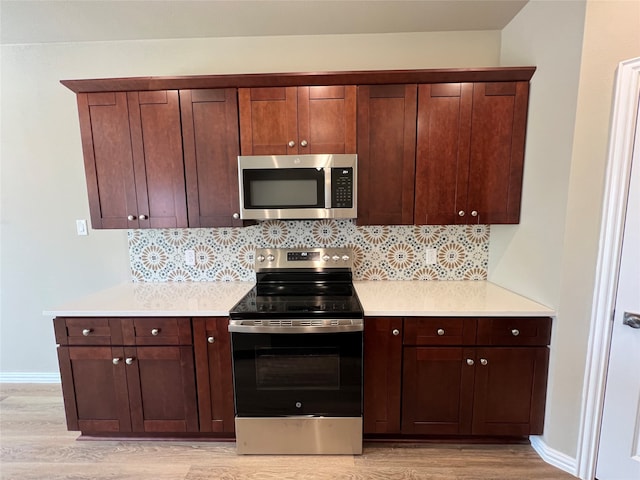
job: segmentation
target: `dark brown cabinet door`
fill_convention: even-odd
[[[155,432],[159,433],[198,432],[198,425],[193,350],[192,346],[164,346],[160,347],[124,347],[125,359],[124,365],[127,372],[127,380],[133,432]]]
[[[420,85],[418,96],[418,109],[415,202],[415,224],[447,224],[466,223],[466,218],[458,215],[466,209],[467,184],[469,180],[469,154],[473,84],[452,83],[446,84]]]
[[[187,227],[186,201],[179,102],[177,91],[149,91],[147,92],[128,92],[128,97],[135,172],[139,228],[172,228]]]
[[[462,435],[471,433],[474,372],[472,348],[448,347],[404,347],[402,403],[402,434],[451,435]]]
[[[416,109],[417,89],[416,85],[377,85],[377,86],[358,86],[358,225],[399,225],[412,224],[414,220],[414,196],[416,132]]]
[[[241,151],[243,155],[313,154],[318,153],[356,153],[356,86],[313,86],[311,87],[290,87],[242,88],[238,89],[238,97],[240,113],[240,129]]]
[[[418,124],[416,166],[415,224],[498,224],[519,222],[529,82],[495,82],[491,83],[474,83],[420,85],[418,97]]]
[[[231,350],[227,317],[218,317],[214,318],[193,318],[194,342],[198,391],[198,399],[200,426],[201,432],[214,432],[224,434],[233,434],[235,430],[234,419],[234,405]]]
[[[72,431],[114,433],[131,431],[131,423],[123,347],[100,346],[91,347],[59,346],[58,355],[67,423],[67,428]]]
[[[180,98],[188,212],[189,227],[212,227],[243,226],[239,217],[238,175],[237,158],[239,152],[238,113],[236,89],[212,89],[208,90],[180,90]],[[234,219],[234,214],[238,214],[238,219]]]
[[[549,352],[547,347],[525,347],[511,348],[494,347],[490,348],[478,348],[476,358],[475,391],[473,411],[473,433],[480,435],[504,435],[513,436],[539,434],[543,432],[544,411]]]
[[[474,83],[473,100],[473,110],[471,126],[471,139],[467,201],[467,212],[477,212],[477,220],[472,216],[467,223],[499,224],[504,223],[519,223],[527,110],[529,82],[502,82],[500,83]]]
[[[133,157],[126,92],[107,92],[103,93],[77,94],[77,98],[87,186],[92,227],[96,229],[103,228],[138,228],[138,212],[135,183]],[[128,220],[128,215],[132,215],[132,220]]]
[[[92,224],[93,228],[166,228],[187,227],[186,204],[178,91],[149,91],[145,92],[114,92],[78,94],[78,105]]]
[[[400,421],[402,361],[402,317],[390,317],[388,318],[369,318],[365,319],[364,340],[364,434],[385,434],[400,433]]]

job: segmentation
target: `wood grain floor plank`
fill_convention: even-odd
[[[0,384],[5,399],[0,404],[0,480],[280,480],[525,480],[568,480],[574,477],[545,463],[529,445],[391,444],[366,444],[362,456],[334,456],[236,455],[234,442],[120,441],[110,440],[78,441],[78,432],[67,432],[60,386],[24,385],[6,387]]]

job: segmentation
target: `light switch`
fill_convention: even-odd
[[[425,253],[425,263],[429,265],[432,265],[437,263],[437,249],[435,248],[426,248]]]
[[[82,219],[80,220],[76,220],[76,223],[77,235],[81,236],[85,236],[88,235],[87,225],[86,220]]]

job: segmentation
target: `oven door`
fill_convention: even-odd
[[[310,333],[231,333],[235,395],[236,416],[241,417],[313,416],[356,417],[362,416],[362,331],[352,332]]]

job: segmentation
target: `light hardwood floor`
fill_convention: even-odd
[[[66,430],[60,385],[1,384],[0,389],[0,479],[5,480],[113,479],[122,480],[202,480],[206,479],[241,480],[372,479],[388,480],[413,479],[484,479],[534,479],[567,480],[575,477],[544,463],[529,445],[387,445],[365,444],[363,456],[236,456],[234,443],[203,442],[77,441],[78,433]]]

